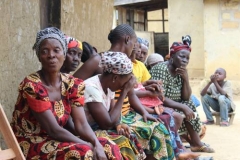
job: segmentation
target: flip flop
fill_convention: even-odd
[[[204,145],[200,147],[191,147],[191,151],[194,152],[200,152],[213,153],[215,152],[214,149],[213,149],[208,146]]]

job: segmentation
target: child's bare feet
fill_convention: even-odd
[[[196,158],[200,156],[200,154],[198,153],[188,152],[184,152],[179,154],[177,159],[180,160],[191,160]]]

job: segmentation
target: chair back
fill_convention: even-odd
[[[2,135],[5,143],[9,149],[3,150],[0,149],[0,160],[7,160],[11,159],[18,160],[25,160],[25,158],[22,152],[14,134],[8,120],[4,111],[0,103],[0,132]]]

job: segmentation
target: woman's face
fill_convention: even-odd
[[[136,55],[136,59],[144,63],[146,60],[148,53],[148,49],[145,45],[141,45],[141,50],[140,54],[138,54]]]
[[[137,41],[137,39],[136,35],[132,35],[134,36],[130,36],[127,42],[126,53],[128,57],[130,57],[133,50],[134,46]]]
[[[113,74],[113,81],[109,88],[112,90],[110,91],[114,91],[113,92],[118,90],[123,89],[124,85],[129,81],[132,76],[132,73],[125,75],[119,75]]]
[[[49,72],[58,72],[62,66],[65,59],[64,52],[60,42],[59,41],[55,39],[50,39],[50,38],[42,41],[40,45],[39,56],[39,61],[41,62],[42,66],[43,69]]]
[[[190,56],[190,51],[186,50],[181,50],[179,51],[172,56],[173,61],[173,65],[175,68],[179,68],[182,67],[186,68],[189,62]]]
[[[74,71],[76,70],[80,63],[82,54],[82,50],[78,47],[73,47],[75,48],[69,48],[67,52],[66,59],[64,62],[64,67],[65,67],[64,69],[69,72]]]

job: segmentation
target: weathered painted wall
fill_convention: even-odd
[[[205,61],[205,78],[209,79],[210,75],[214,73],[215,70],[219,67],[225,68],[227,72],[227,79],[232,81],[233,89],[235,95],[240,95],[240,83],[239,79],[240,75],[240,62],[239,64],[240,56],[240,38],[239,40],[240,34],[240,0],[204,0],[204,39]]]
[[[61,0],[62,5],[61,18],[61,29],[67,34],[77,38],[82,41],[87,41],[98,49],[98,51],[104,51],[110,48],[110,44],[107,38],[109,33],[112,28],[113,18],[113,0],[80,0],[82,1],[76,0]]]
[[[203,77],[204,75],[204,49],[203,44],[204,46],[204,40],[203,13],[204,9],[203,0],[168,0],[169,20],[169,46],[171,46],[174,41],[181,41],[181,37],[184,35],[190,35],[192,38],[192,46],[191,44],[192,50],[190,60],[190,62],[188,66],[188,72],[190,77]]]
[[[204,7],[204,39],[205,61],[205,76],[208,77],[214,72],[216,68],[221,67],[225,68],[227,71],[227,75],[229,79],[234,80],[239,80],[240,74],[240,65],[239,61],[240,55],[240,13],[240,4],[239,0],[232,1],[228,2],[223,0],[205,0]]]
[[[33,44],[35,40],[36,32],[40,29],[39,17],[39,1],[35,0],[36,1],[23,0],[19,1],[13,0],[0,0],[0,44],[1,42],[0,49],[0,101],[10,121],[12,113],[16,100],[17,100],[18,88],[19,83],[23,80],[24,77],[38,69],[39,65],[38,61],[32,49]],[[0,134],[0,146],[4,148],[4,145]]]
[[[13,0],[0,0],[0,43],[1,41],[0,50],[0,103],[2,104],[7,115],[10,119],[17,97],[18,92],[18,86],[24,77],[32,72],[36,71],[39,67],[37,58],[32,50],[32,47],[35,41],[36,33],[40,29],[39,17],[39,1],[35,1],[23,0],[19,1]]]

